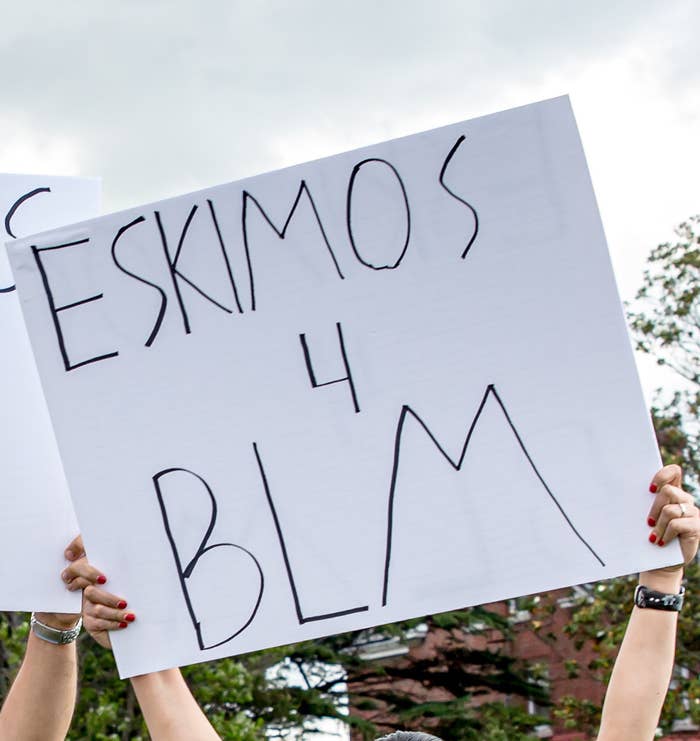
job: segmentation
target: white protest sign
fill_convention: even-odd
[[[63,550],[78,531],[56,443],[4,248],[0,260],[0,329],[2,336],[3,423],[0,427],[0,537],[4,551],[0,572],[0,610],[40,610],[74,612],[80,609],[80,595],[68,593],[59,578],[64,565]],[[78,220],[93,217],[99,213],[100,183],[97,179],[31,175],[0,174],[0,219],[5,240],[11,240]]]
[[[116,658],[124,676],[650,568],[679,558],[677,550],[652,547],[647,540],[648,482],[659,464],[581,146],[566,97],[489,116],[104,217],[17,243],[9,251],[88,552],[139,618],[114,638]]]

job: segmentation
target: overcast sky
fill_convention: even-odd
[[[696,0],[371,0],[318,0],[272,1],[204,0],[34,1],[6,4],[1,17],[0,66],[4,103],[0,117],[0,171],[103,176],[105,210],[115,210],[569,92],[586,150],[623,298],[630,299],[639,285],[644,258],[652,247],[673,237],[672,226],[700,210],[700,2]]]

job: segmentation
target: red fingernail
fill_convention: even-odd
[[[133,622],[136,618],[135,614],[131,613],[129,613],[124,616],[124,619],[129,622]]]
[[[656,542],[657,538],[657,536],[655,532],[651,532],[649,536],[649,540],[652,544]]]
[[[120,600],[117,605],[118,609],[122,609],[126,608],[127,604],[127,602],[123,600]]]
[[[656,493],[658,489],[657,485],[654,483],[652,483],[649,488],[649,491],[652,493]]]
[[[124,627],[125,629],[128,625],[128,623],[123,621],[119,623],[119,627],[123,629]]]
[[[664,546],[665,544],[665,542],[661,539],[660,541],[659,539],[658,546]]]
[[[96,580],[98,584],[105,584],[107,580],[106,576],[102,575],[99,575]]]
[[[656,525],[656,521],[654,518],[650,517],[649,516],[647,522],[649,526],[649,527],[653,527]]]

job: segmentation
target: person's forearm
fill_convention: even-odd
[[[599,741],[650,741],[654,737],[663,703],[668,689],[674,663],[676,632],[678,613],[647,608],[641,609],[635,606],[632,613],[614,668],[604,702]],[[671,573],[661,571],[643,572],[640,576],[639,583],[662,593],[679,593],[683,572],[679,570]]]
[[[178,668],[132,677],[131,681],[137,698],[153,741],[208,741],[220,738],[191,694]]]
[[[77,687],[77,663],[75,642],[65,645],[54,645],[43,640],[30,631],[23,662],[0,713],[0,738],[18,741],[64,741],[70,726],[75,704]]]

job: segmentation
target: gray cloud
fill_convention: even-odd
[[[36,3],[12,8],[5,19],[8,30],[0,44],[0,78],[5,101],[3,117],[47,137],[73,141],[82,173],[104,175],[107,208],[121,207],[236,178],[304,159],[308,147],[295,157],[296,143],[317,140],[314,157],[449,120],[439,116],[467,117],[502,107],[519,91],[538,90],[546,80],[561,80],[563,86],[591,61],[613,57],[638,40],[662,35],[665,18],[683,19],[677,54],[658,62],[659,79],[670,88],[697,85],[696,44],[689,27],[700,25],[700,6],[692,2],[536,0],[488,2],[323,2],[319,0],[245,3],[215,0],[205,3],[127,0],[114,5],[103,2]]]

